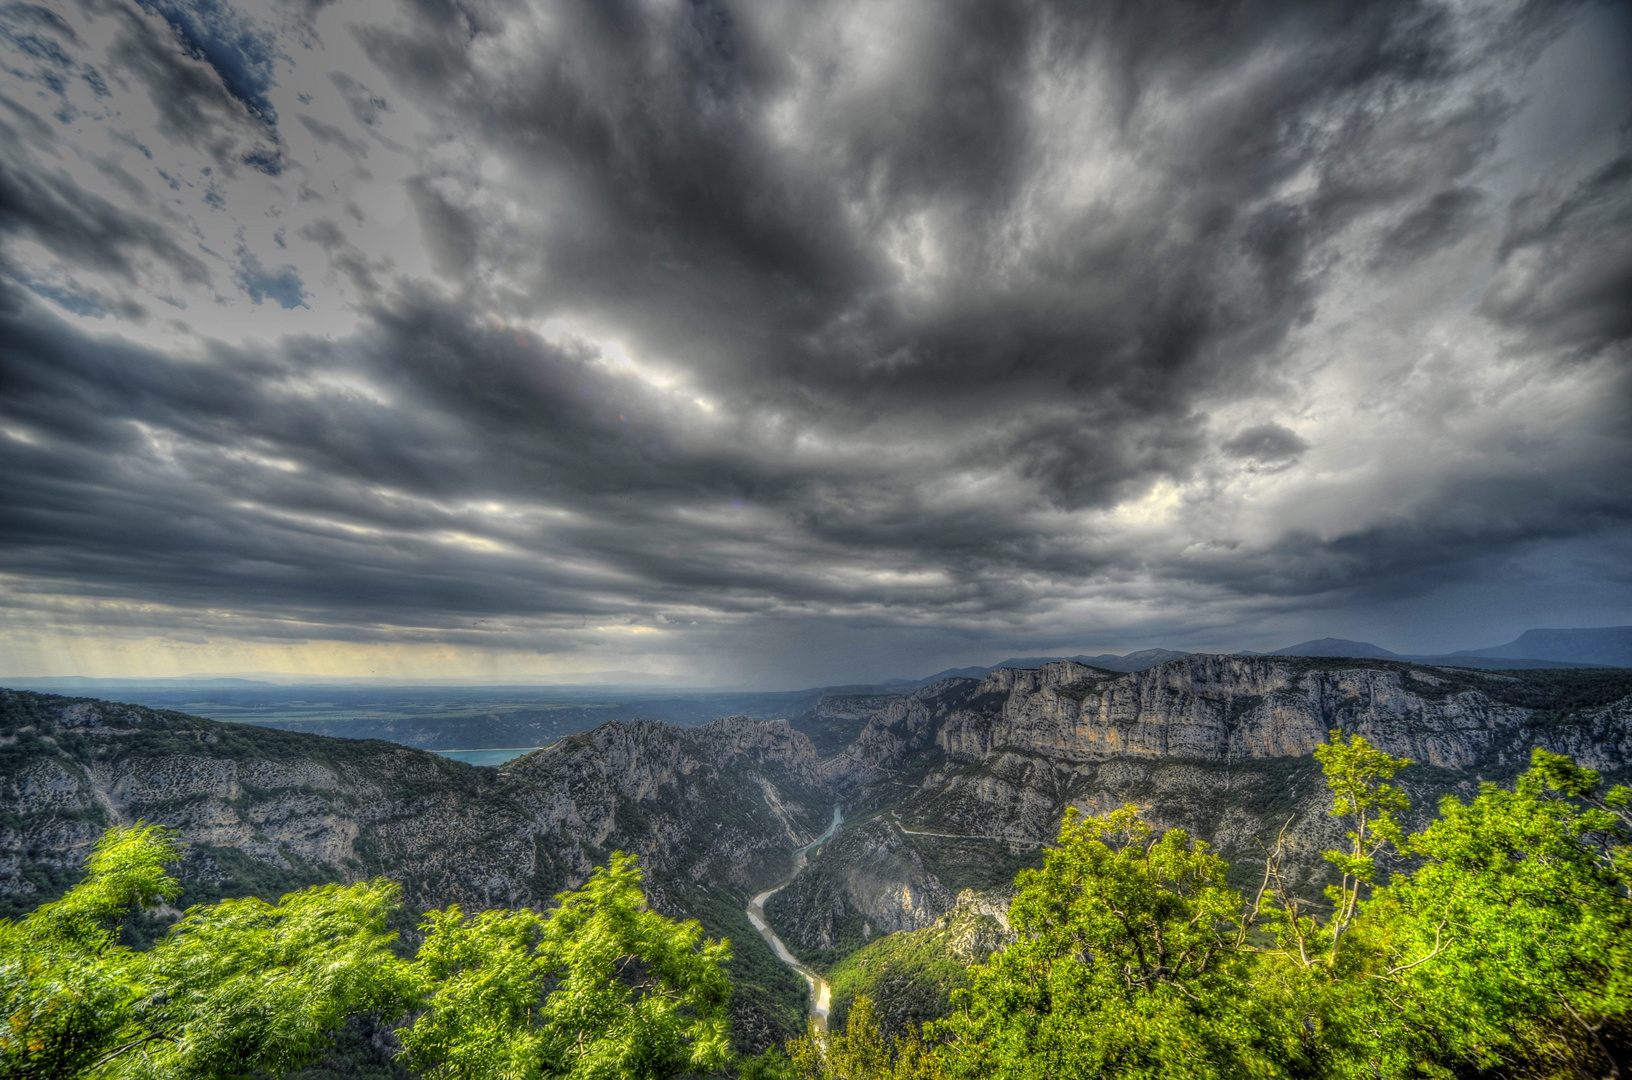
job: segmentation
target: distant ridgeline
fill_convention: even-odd
[[[143,820],[175,827],[186,844],[180,905],[384,874],[402,883],[406,910],[544,907],[559,890],[577,887],[617,848],[641,856],[650,903],[663,914],[699,918],[710,935],[731,938],[734,1034],[742,1045],[759,1049],[802,1031],[806,988],[748,925],[745,900],[789,875],[792,851],[822,833],[841,801],[846,825],[766,910],[775,931],[810,966],[830,973],[839,1018],[860,991],[874,995],[887,1030],[941,1013],[963,967],[1010,940],[1005,907],[1016,871],[1039,864],[1069,807],[1096,815],[1132,802],[1154,827],[1182,827],[1230,861],[1232,885],[1254,885],[1262,873],[1264,848],[1281,835],[1286,882],[1317,898],[1334,870],[1319,854],[1343,839],[1314,752],[1335,728],[1412,762],[1396,778],[1413,803],[1406,828],[1429,821],[1441,793],[1473,797],[1481,780],[1512,781],[1539,745],[1619,781],[1632,773],[1632,670],[1472,671],[1387,660],[1189,655],[1126,674],[1066,661],[889,692],[828,695],[786,721],[732,717],[689,728],[645,720],[611,723],[490,770],[392,743],[326,738],[103,702],[0,689],[0,913],[12,918],[64,892],[104,827]],[[153,921],[130,932],[147,941],[161,928]]]

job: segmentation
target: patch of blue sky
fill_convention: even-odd
[[[92,90],[97,98],[111,98],[111,92],[99,72],[94,68],[87,65],[82,65],[81,77]]]
[[[101,318],[109,314],[109,309],[103,299],[96,294],[71,286],[64,287],[38,281],[25,277],[19,277],[20,282],[32,292],[79,316]]]
[[[283,169],[283,162],[281,150],[258,147],[242,155],[242,160],[246,165],[270,176],[280,176]]]
[[[62,71],[70,71],[75,65],[75,61],[57,41],[43,35],[27,25],[56,27],[40,17],[27,5],[8,5],[0,8],[0,38],[20,53]],[[19,15],[33,16],[24,21]]]
[[[274,33],[258,24],[256,20],[221,0],[139,0],[143,6],[164,18],[190,53],[210,65],[217,73],[226,89],[252,113],[270,125],[277,124],[277,114],[267,94],[275,82],[275,64],[283,55]]]
[[[308,294],[295,267],[291,265],[269,268],[265,267],[256,255],[241,243],[237,249],[239,264],[234,276],[239,285],[257,306],[267,299],[275,301],[285,310],[310,306],[305,303]]]
[[[70,79],[76,76],[87,84],[98,98],[110,97],[110,93],[100,73],[94,68],[75,59],[58,39],[78,42],[71,27],[57,14],[39,6],[13,3],[0,6],[0,41],[17,61],[32,66],[27,70],[11,62],[0,62],[0,69],[22,81],[38,83],[63,100],[65,109],[71,114],[64,118],[60,109],[57,115],[66,123],[78,112],[66,103],[66,93]]]

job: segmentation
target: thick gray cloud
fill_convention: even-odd
[[[13,667],[61,667],[52,652],[118,667],[132,642],[290,644],[430,650],[445,673],[646,665],[764,683],[878,676],[1025,647],[1279,645],[1282,634],[1376,636],[1401,649],[1476,645],[1539,621],[1537,580],[1584,622],[1632,617],[1631,486],[1632,72],[1619,9],[1591,5],[1241,4],[384,4],[294,8],[89,1],[65,16],[8,8],[1,178],[0,598],[14,614]],[[1534,117],[1562,111],[1592,119],[1541,139]]]

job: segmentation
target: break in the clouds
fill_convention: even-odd
[[[1419,650],[1492,644],[1531,624],[1632,621],[1632,23],[1624,6],[1528,2],[1350,3],[547,2],[543,0],[58,0],[0,7],[0,641],[9,674],[270,670],[410,676],[639,669],[766,684],[878,677],[1033,648],[1272,645],[1329,632]]]

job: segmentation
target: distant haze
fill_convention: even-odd
[[[798,687],[921,676],[1010,658],[1259,649],[1333,637],[1415,657],[1516,647],[1574,654],[1580,642],[1521,633],[1632,624],[1632,10],[1615,3],[951,4],[920,0],[689,3],[109,0],[0,9],[0,644],[0,680],[53,676]]]

